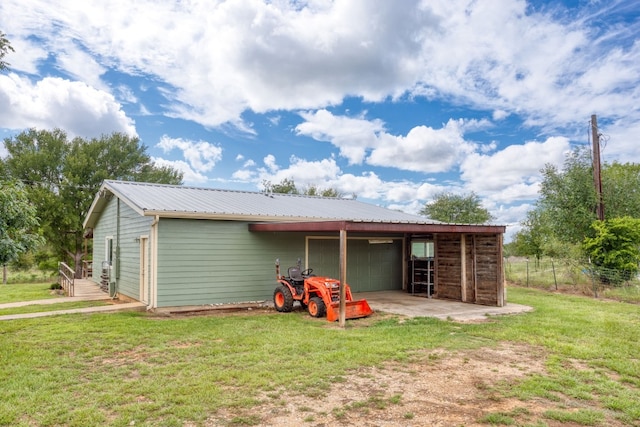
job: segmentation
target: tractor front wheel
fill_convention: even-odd
[[[319,297],[312,297],[309,301],[308,307],[307,307],[309,314],[313,317],[320,318],[325,316],[326,311],[326,307],[324,301]]]
[[[293,305],[293,297],[291,292],[289,288],[283,285],[279,285],[274,291],[273,299],[276,310],[280,312],[288,312],[292,311]]]

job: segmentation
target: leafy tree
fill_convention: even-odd
[[[30,129],[4,141],[9,156],[3,161],[5,173],[26,184],[30,200],[36,206],[38,214],[42,221],[43,235],[60,258],[69,261],[75,265],[76,274],[80,274],[83,252],[83,235],[82,222],[103,180],[110,179],[178,184],[182,183],[182,174],[170,168],[157,168],[146,153],[146,148],[139,140],[117,132],[88,140],[76,138],[69,142],[64,131],[57,129],[51,131]]]
[[[628,280],[638,272],[640,260],[640,219],[628,217],[622,217],[603,221],[593,221],[591,228],[594,234],[586,238],[583,243],[584,250],[596,267],[603,282],[618,283]]]
[[[605,209],[605,217],[611,218],[629,216],[633,218],[640,218],[640,164],[625,163],[625,164],[615,162],[611,164],[605,164],[602,171],[603,201]]]
[[[303,194],[311,196],[333,197],[337,198],[342,197],[342,193],[340,193],[337,189],[333,188],[321,188],[315,185],[311,185],[304,189]]]
[[[432,203],[428,203],[419,213],[437,221],[464,224],[482,224],[488,222],[493,219],[489,211],[481,206],[480,199],[474,192],[464,195],[459,195],[448,192],[443,192],[436,195]]]
[[[540,197],[534,210],[528,214],[527,221],[523,222],[522,239],[529,244],[537,242],[539,253],[551,256],[564,255],[574,252],[573,248],[580,248],[585,238],[593,232],[591,226],[596,219],[596,195],[593,182],[593,172],[591,152],[588,147],[579,147],[567,155],[562,170],[548,164],[542,171],[543,179],[541,184]],[[622,164],[615,162],[611,164],[603,164],[602,171],[603,200],[606,218],[615,218],[627,216],[640,219],[640,164]],[[537,221],[530,221],[532,217],[536,217]]]
[[[294,181],[291,179],[285,178],[278,184],[273,184],[269,181],[265,180],[263,183],[264,191],[268,193],[291,194],[300,194],[296,186]]]
[[[10,52],[8,51],[14,51],[14,50],[6,36],[1,30],[0,32],[0,71],[8,69],[9,64],[4,61],[4,57]]]
[[[30,251],[43,242],[37,231],[39,224],[36,214],[36,208],[30,201],[23,185],[3,180],[0,184],[0,263],[3,267],[3,284],[7,284],[7,264],[17,260],[21,254]]]
[[[578,148],[565,158],[564,169],[560,170],[551,165],[546,165],[542,172],[543,175],[537,209],[543,212],[550,232],[562,242],[580,244],[586,235],[592,222],[596,219],[595,208],[597,199],[593,182],[592,164],[590,153],[587,149]]]
[[[343,195],[336,188],[321,188],[316,185],[311,185],[300,191],[292,179],[285,178],[278,184],[273,184],[269,181],[263,181],[263,185],[264,191],[268,192],[284,194],[302,194],[311,196],[334,197],[340,197]]]

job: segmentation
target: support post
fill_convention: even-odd
[[[467,302],[467,273],[466,250],[466,235],[461,233],[460,240],[460,248],[461,270],[461,302]]]
[[[346,291],[347,259],[347,231],[341,228],[340,233],[340,290],[339,313],[339,324],[343,329],[346,325]]]

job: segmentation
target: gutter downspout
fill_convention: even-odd
[[[150,267],[150,279],[149,300],[147,310],[151,310],[157,308],[157,273],[158,237],[158,224],[160,219],[159,215],[156,215],[151,223],[151,241],[150,248],[151,252]]]

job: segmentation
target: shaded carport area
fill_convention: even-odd
[[[302,220],[287,222],[266,222],[249,224],[249,232],[292,232],[315,233],[338,236],[340,241],[339,249],[340,279],[341,283],[347,283],[347,241],[349,236],[373,236],[377,235],[400,236],[408,243],[415,237],[431,236],[435,242],[434,259],[434,291],[432,296],[437,299],[458,301],[466,305],[480,304],[479,310],[487,313],[487,306],[505,307],[502,239],[505,230],[505,226],[456,224],[426,222],[375,222],[356,220],[328,221],[307,221]],[[403,271],[403,290],[408,290],[408,253],[405,246],[402,257]],[[417,298],[397,291],[396,295],[411,298]],[[344,324],[342,303],[340,323]],[[366,292],[366,299],[370,298],[374,292]],[[417,304],[424,309],[425,305]]]

